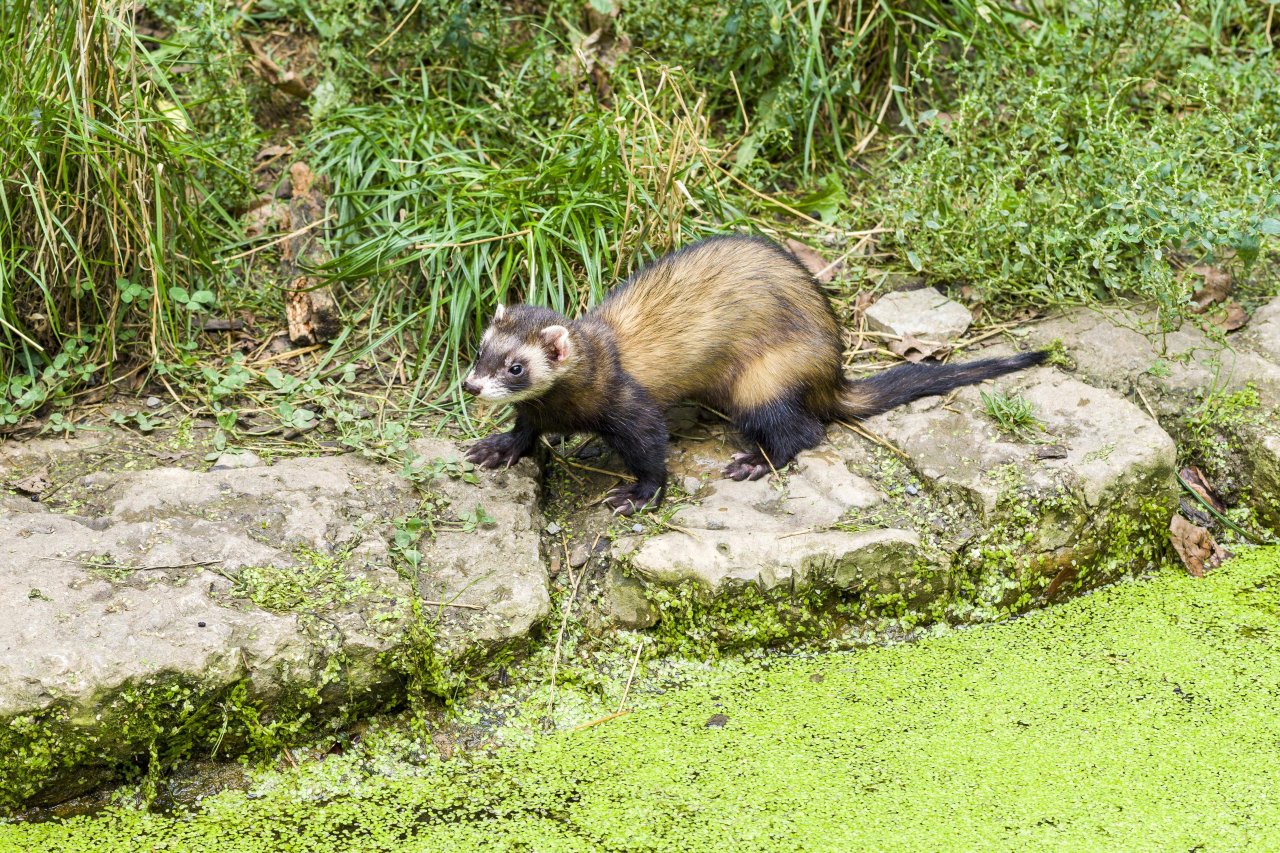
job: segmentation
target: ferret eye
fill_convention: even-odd
[[[510,374],[514,376],[518,376],[522,374],[523,368],[521,364],[517,363],[513,363],[508,369]]]

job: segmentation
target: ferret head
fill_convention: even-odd
[[[492,321],[484,334],[476,361],[463,382],[463,390],[484,400],[507,403],[538,397],[549,389],[561,375],[573,358],[573,347],[566,318],[548,309],[525,305],[506,307],[499,306]]]

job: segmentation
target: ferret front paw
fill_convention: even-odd
[[[661,499],[659,487],[651,484],[636,483],[631,485],[617,488],[610,491],[604,502],[608,506],[612,509],[615,515],[628,516],[642,510],[657,506]]]
[[[509,433],[500,433],[480,440],[466,452],[466,459],[479,467],[489,469],[509,467],[519,461],[526,453],[525,444]]]

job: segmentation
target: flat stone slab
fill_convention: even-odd
[[[1163,427],[1185,445],[1227,497],[1254,510],[1259,523],[1280,532],[1280,384],[1280,298],[1275,298],[1258,309],[1245,327],[1221,340],[1215,340],[1189,322],[1172,332],[1161,330],[1155,313],[1138,308],[1072,311],[1029,327],[1027,339],[1035,345],[1045,345],[1061,339],[1078,377],[1090,384],[1115,389],[1154,413]],[[1251,388],[1258,405],[1215,414],[1227,396]]]
[[[866,458],[862,449],[847,441],[803,452],[790,473],[753,482],[708,478],[698,500],[679,509],[670,520],[671,531],[653,535],[620,537],[611,552],[619,566],[607,579],[606,596],[631,601],[624,623],[644,624],[659,621],[661,612],[684,614],[673,595],[701,609],[724,609],[726,619],[743,624],[722,624],[710,616],[705,626],[686,625],[681,628],[696,636],[708,627],[722,645],[766,641],[741,616],[728,613],[740,605],[749,612],[761,598],[788,611],[789,630],[805,633],[804,623],[817,616],[807,592],[868,602],[881,597],[918,600],[934,598],[946,585],[946,559],[936,552],[925,553],[919,535],[909,527],[882,526],[870,529],[842,529],[840,523],[850,510],[876,511],[887,499],[874,482],[850,470],[850,460]],[[675,452],[686,464],[696,449],[687,443]],[[636,592],[650,599],[648,609],[636,610]],[[834,631],[834,624],[817,630]]]
[[[1043,428],[1023,437],[1002,432],[995,419],[986,413],[982,397],[983,387],[973,386],[957,390],[945,407],[939,398],[928,398],[869,420],[866,427],[904,451],[912,468],[934,488],[958,493],[987,523],[998,516],[998,504],[1008,491],[1005,479],[1015,476],[1022,486],[1044,494],[1060,487],[1078,497],[1083,507],[1096,511],[1115,501],[1119,493],[1159,494],[1172,478],[1175,453],[1173,441],[1153,419],[1116,392],[1091,387],[1052,368],[1036,368],[989,383],[988,387],[1029,400]]]
[[[910,336],[923,340],[938,342],[947,342],[962,335],[972,323],[972,313],[961,304],[945,296],[935,288],[930,287],[914,290],[892,292],[884,295],[866,309],[865,316],[868,324],[873,330],[903,337]]]
[[[794,469],[759,481],[739,483],[708,477],[694,500],[674,513],[665,532],[619,538],[613,549],[627,583],[639,585],[662,614],[690,622],[685,630],[727,637],[748,627],[732,610],[788,609],[796,596],[840,616],[808,631],[834,637],[870,620],[899,619],[907,627],[936,620],[971,621],[995,618],[1142,569],[1158,560],[1176,502],[1174,442],[1152,418],[1114,391],[1092,387],[1053,368],[1038,368],[942,398],[925,399],[865,422],[865,429],[882,442],[874,445],[836,426],[830,430],[827,444],[800,455]],[[984,410],[983,389],[1024,396],[1046,428],[1039,439],[1006,435]],[[679,442],[673,455],[685,465],[696,448]],[[717,619],[739,622],[732,631]]]
[[[349,455],[202,472],[173,468],[93,474],[78,481],[75,512],[57,512],[12,492],[0,497],[0,722],[23,737],[0,749],[0,802],[67,796],[109,777],[115,764],[147,750],[153,728],[145,720],[191,726],[194,740],[205,734],[191,709],[234,706],[265,721],[341,722],[360,709],[374,710],[403,691],[406,679],[434,677],[423,689],[447,689],[475,663],[523,638],[549,611],[548,577],[539,553],[536,469],[528,462],[476,486],[444,474],[429,483],[435,540],[416,531],[407,544],[422,555],[416,570],[395,553],[398,520],[422,515],[422,501],[408,482],[391,470]],[[57,452],[69,445],[47,444],[4,455],[0,483],[42,450]],[[418,442],[413,449],[425,459],[457,460],[457,450],[441,442]],[[477,505],[497,522],[468,531],[460,518]]]
[[[1052,368],[1035,368],[988,383],[994,390],[1028,400],[1044,429],[1016,436],[1002,431],[985,407],[980,386],[961,389],[947,399],[929,398],[869,420],[865,427],[905,452],[906,462],[935,495],[950,503],[959,530],[974,531],[959,545],[957,558],[978,581],[973,607],[1000,615],[1025,609],[1036,601],[1104,583],[1154,564],[1163,549],[1164,527],[1177,504],[1175,443],[1154,419],[1119,394],[1087,385]]]

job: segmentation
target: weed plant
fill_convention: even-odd
[[[941,286],[964,284],[991,306],[1060,305],[1131,296],[1156,301],[1171,321],[1181,313],[1193,284],[1179,268],[1201,258],[1255,272],[1280,224],[1277,151],[1280,105],[1269,8],[1239,0],[976,3],[969,0],[752,0],[730,5],[691,0],[502,2],[386,3],[369,0],[260,0],[256,3],[146,0],[146,50],[125,12],[108,0],[77,0],[70,4],[3,4],[0,35],[15,61],[0,69],[4,205],[0,234],[0,419],[11,423],[73,387],[100,383],[123,356],[151,369],[233,431],[237,400],[250,399],[291,429],[354,416],[341,399],[359,372],[410,386],[410,409],[454,412],[451,387],[494,306],[520,298],[575,314],[646,258],[700,236],[734,229],[819,238],[840,253],[871,225],[888,227],[871,258],[850,257],[844,289],[865,278],[865,266],[913,268]],[[206,258],[245,249],[217,233],[225,211],[245,203],[250,153],[267,137],[287,143],[332,185],[329,277],[346,312],[344,333],[306,375],[291,378],[203,348],[191,318],[211,310],[279,314],[269,252],[211,267]],[[272,125],[264,82],[245,70],[246,41],[284,33],[313,91],[289,126]]]
[[[65,3],[5,2],[0,10],[0,174],[0,428],[72,387],[101,382],[125,355],[148,361],[183,336],[189,311],[170,297],[170,288],[195,281],[206,268],[208,234],[217,212],[197,203],[191,177],[192,164],[212,162],[209,154],[191,141],[188,118],[166,84],[166,76],[141,47],[123,5],[103,0],[75,0]]]
[[[890,172],[887,191],[875,201],[892,230],[886,244],[931,278],[970,285],[990,303],[1045,306],[1086,303],[1122,296],[1154,301],[1170,321],[1182,314],[1193,288],[1178,270],[1189,258],[1238,263],[1247,274],[1268,239],[1280,233],[1280,84],[1268,38],[1256,26],[1229,45],[1222,35],[1234,3],[1192,4],[1187,14],[1172,4],[1127,0],[1071,4],[1032,27],[1033,37],[1009,43],[998,61],[940,61],[955,93],[945,113],[929,110],[910,156]]]

